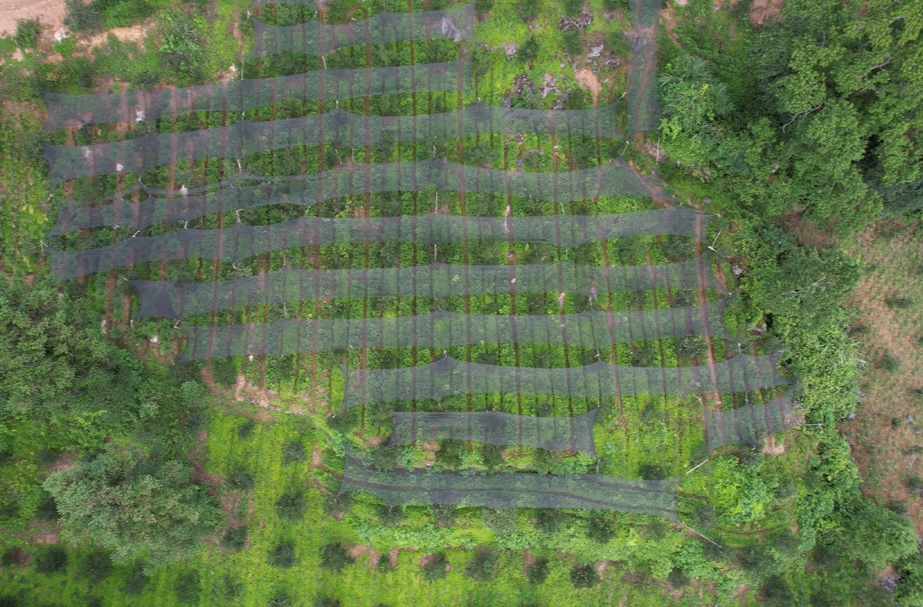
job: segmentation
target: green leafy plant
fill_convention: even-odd
[[[426,563],[423,567],[423,578],[429,581],[433,581],[441,579],[445,577],[447,573],[447,568],[448,562],[445,556],[445,554],[440,552],[429,556]]]
[[[537,585],[543,584],[547,578],[549,571],[549,559],[546,557],[537,557],[531,564],[526,567],[526,576],[530,583]]]
[[[345,547],[338,542],[325,544],[321,556],[321,567],[332,570],[337,572],[341,571],[347,566],[353,563],[354,559],[349,555]]]
[[[268,561],[271,566],[281,569],[289,569],[299,562],[295,552],[295,546],[293,541],[281,541],[273,547],[268,556]]]
[[[41,32],[41,25],[37,19],[29,19],[25,20],[18,20],[15,34],[13,38],[17,46],[21,49],[33,49],[37,44],[39,36]]]
[[[589,588],[598,584],[601,580],[593,565],[577,565],[572,568],[570,574],[570,578],[572,585],[576,588]]]

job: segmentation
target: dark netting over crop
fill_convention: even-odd
[[[347,368],[340,364],[345,380],[343,407],[348,407],[365,402],[385,402],[437,398],[466,394],[525,393],[599,399],[638,394],[674,395],[708,393],[725,393],[773,387],[790,383],[775,372],[775,361],[778,355],[760,356],[738,354],[734,358],[703,366],[670,368],[627,367],[600,362],[585,366],[568,368],[533,368],[501,366],[466,362],[446,356],[430,364],[405,368],[372,370]]]
[[[419,469],[384,472],[364,464],[346,444],[345,468],[338,495],[350,491],[363,491],[380,497],[392,505],[419,503],[430,504],[453,504],[501,509],[520,508],[568,508],[627,511],[679,521],[675,503],[676,493],[681,477],[664,480],[623,479],[599,474],[540,474],[500,472],[492,474],[473,472],[439,472]]]
[[[467,345],[505,343],[552,344],[591,347],[636,341],[710,335],[732,340],[723,323],[724,299],[701,306],[618,312],[594,311],[568,315],[539,315],[519,316],[466,314],[441,311],[423,315],[379,318],[351,318],[324,320],[287,319],[246,325],[180,327],[188,340],[181,361],[243,355],[284,356],[299,352],[341,350],[368,347],[399,347],[444,348]]]
[[[408,444],[416,440],[467,440],[498,445],[518,445],[535,447],[551,451],[568,450],[586,453],[595,459],[596,455],[593,438],[593,424],[598,407],[586,413],[571,417],[541,417],[516,415],[496,411],[476,412],[392,412],[392,432],[388,445]]]
[[[399,13],[383,12],[361,21],[337,25],[330,25],[322,22],[312,21],[290,26],[275,26],[267,24],[258,19],[252,19],[254,30],[254,44],[248,59],[285,52],[322,56],[340,48],[369,44],[379,44],[405,40],[417,40],[439,38],[447,38],[457,42],[473,39],[474,2],[442,10],[413,13]]]
[[[181,229],[153,237],[131,237],[108,246],[82,251],[49,250],[50,265],[54,275],[64,280],[127,265],[173,259],[219,259],[237,261],[275,250],[313,245],[368,242],[414,242],[430,244],[452,242],[541,242],[568,248],[600,240],[639,235],[671,234],[685,236],[704,234],[705,223],[713,216],[682,207],[613,215],[579,216],[472,217],[438,214],[353,219],[306,217],[267,226],[238,225],[221,230],[201,230]]]
[[[336,109],[325,113],[273,121],[242,121],[226,127],[170,133],[150,133],[125,141],[84,146],[57,146],[43,143],[53,183],[84,176],[120,173],[140,173],[147,169],[177,162],[218,158],[243,158],[263,151],[326,143],[355,148],[379,142],[384,136],[396,141],[426,141],[447,140],[496,133],[557,134],[594,137],[620,137],[616,122],[616,103],[601,108],[585,110],[545,110],[509,109],[479,104],[451,112],[408,116],[361,116]]]
[[[417,162],[352,165],[317,174],[300,176],[297,180],[275,181],[254,186],[228,187],[196,196],[165,198],[152,195],[141,203],[116,200],[102,206],[88,207],[79,202],[70,201],[63,203],[51,235],[84,228],[118,225],[136,230],[166,222],[188,220],[210,214],[278,204],[313,206],[319,202],[344,196],[370,192],[397,191],[421,191],[431,187],[446,191],[473,191],[564,203],[601,196],[624,195],[649,196],[656,181],[649,184],[623,161],[616,161],[594,168],[568,172],[548,173],[522,173],[450,163],[438,158]]]
[[[288,268],[244,278],[215,282],[131,281],[139,292],[141,300],[137,317],[168,317],[180,319],[217,310],[259,304],[279,304],[318,299],[332,299],[399,296],[435,298],[488,293],[556,291],[588,296],[595,286],[597,296],[615,292],[701,288],[725,291],[714,275],[710,264],[706,264],[704,276],[698,274],[698,260],[692,260],[651,266],[643,271],[634,266],[583,266],[569,263],[493,266],[435,264],[397,268],[302,270]]]
[[[379,95],[428,91],[470,91],[470,56],[455,61],[390,67],[321,70],[280,77],[234,80],[224,83],[183,88],[171,88],[110,94],[72,95],[45,93],[44,98],[48,107],[46,130],[89,124],[149,121],[190,111],[239,112],[289,100],[321,99],[334,100]]]
[[[659,15],[662,0],[630,0],[632,11],[632,30],[629,37],[632,52],[627,87],[628,119],[628,135],[632,136],[637,133],[656,130],[659,126],[660,116],[657,73],[657,39]]]
[[[747,405],[731,411],[705,411],[706,431],[709,452],[726,445],[740,444],[754,446],[759,445],[762,439],[778,431],[800,425],[801,421],[792,408],[794,391],[790,392],[763,405]]]

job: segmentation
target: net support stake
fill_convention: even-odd
[[[680,523],[689,530],[718,547],[722,548],[724,547],[715,542],[684,523]]]
[[[685,473],[687,475],[692,472],[694,471],[709,461],[708,457],[707,459],[702,462],[691,469]]]

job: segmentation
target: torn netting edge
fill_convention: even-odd
[[[406,368],[373,370],[348,368],[340,364],[345,380],[343,407],[349,407],[363,403],[430,399],[473,393],[484,394],[535,394],[567,396],[597,400],[635,394],[678,395],[709,393],[730,393],[786,385],[790,383],[775,372],[775,362],[779,355],[761,356],[738,354],[732,358],[709,365],[670,368],[660,367],[630,367],[598,362],[586,366],[567,368],[531,368],[502,366],[465,362],[446,356],[429,364]]]
[[[724,292],[724,288],[714,275],[711,264],[704,264],[705,275],[699,275],[698,259],[650,266],[588,266],[564,263],[495,266],[433,263],[428,265],[389,268],[305,270],[289,268],[248,277],[214,282],[131,281],[140,294],[140,307],[136,318],[155,317],[185,318],[219,310],[261,304],[283,304],[301,301],[400,296],[434,298],[504,292],[563,292],[580,297],[595,297],[611,293],[651,290],[703,289]]]
[[[141,263],[179,259],[217,259],[237,261],[275,250],[325,244],[373,242],[414,242],[432,244],[452,242],[541,242],[567,248],[596,241],[630,236],[668,234],[699,237],[711,215],[680,207],[669,208],[612,215],[578,216],[567,215],[543,216],[473,217],[439,214],[368,218],[339,218],[305,217],[266,226],[237,225],[230,228],[211,230],[180,229],[156,236],[127,238],[110,245],[82,251],[48,250],[51,271],[62,281],[109,269]]]
[[[442,10],[413,13],[382,12],[363,20],[344,24],[332,25],[316,21],[310,21],[288,26],[269,25],[257,18],[252,19],[254,31],[254,44],[247,59],[277,54],[283,52],[321,56],[341,48],[369,44],[381,44],[399,41],[446,38],[456,42],[473,40],[474,2],[465,5],[455,6]]]
[[[523,445],[553,451],[569,450],[584,453],[595,459],[597,458],[593,438],[593,426],[598,407],[583,414],[571,417],[543,417],[515,415],[496,411],[468,412],[392,412],[392,431],[388,444],[392,446],[409,444],[417,440],[461,440],[500,445]]]
[[[471,191],[563,203],[606,196],[649,196],[658,182],[649,183],[624,162],[616,161],[594,168],[560,173],[532,173],[514,172],[457,164],[434,159],[419,162],[353,165],[313,175],[305,175],[299,180],[266,183],[254,186],[233,186],[195,196],[164,198],[154,195],[141,202],[119,200],[92,207],[73,201],[63,202],[50,236],[84,228],[118,225],[136,230],[166,222],[185,221],[212,214],[282,204],[310,207],[320,202],[350,195],[373,192],[423,191],[429,188],[445,191]]]
[[[185,112],[199,111],[238,112],[291,100],[324,99],[329,101],[361,97],[430,91],[471,92],[471,57],[464,57],[454,61],[389,67],[321,70],[277,77],[234,80],[223,83],[183,88],[169,88],[109,94],[74,95],[50,93],[42,94],[49,110],[45,131],[90,124],[150,121]]]
[[[385,473],[365,464],[349,446],[345,444],[345,468],[338,495],[350,491],[362,491],[378,496],[392,505],[411,504],[451,504],[499,509],[522,508],[570,508],[600,510],[619,510],[660,517],[673,521],[679,521],[676,505],[676,493],[681,477],[663,480],[623,479],[600,474],[542,474],[501,472],[493,473],[396,469]]]
[[[722,446],[739,444],[743,445],[756,446],[766,437],[781,430],[801,425],[801,421],[793,409],[794,390],[762,405],[747,405],[731,411],[705,411],[706,433],[709,453]]]
[[[450,112],[409,116],[358,115],[335,109],[325,113],[271,121],[241,121],[226,127],[168,133],[150,133],[124,141],[80,146],[42,145],[49,163],[53,185],[68,179],[95,175],[140,173],[150,168],[178,162],[220,158],[245,158],[259,152],[326,143],[352,148],[375,144],[387,137],[394,141],[431,142],[502,133],[547,134],[611,138],[620,137],[615,112],[618,101],[602,108],[583,110],[548,110],[506,109],[481,103]]]
[[[183,362],[221,357],[249,355],[285,356],[296,353],[371,348],[411,347],[424,348],[446,348],[470,345],[509,343],[563,345],[597,348],[619,343],[698,336],[712,336],[732,340],[723,323],[724,299],[698,306],[615,312],[595,311],[563,315],[540,315],[517,316],[468,314],[440,311],[421,315],[378,318],[350,318],[317,320],[287,319],[245,325],[181,326],[187,346],[179,360]]]

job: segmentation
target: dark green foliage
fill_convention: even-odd
[[[299,490],[287,491],[280,496],[276,502],[275,507],[277,515],[284,520],[291,521],[297,521],[303,519],[307,504],[306,498],[303,491]]]
[[[769,607],[789,607],[792,603],[794,598],[791,590],[783,579],[777,575],[771,575],[764,583],[761,589],[761,594],[763,599],[763,603]]]
[[[607,10],[622,10],[628,12],[630,8],[629,0],[605,0],[604,5]]]
[[[919,494],[923,493],[923,480],[918,476],[914,475],[909,477],[905,479],[904,483],[907,488],[911,493],[919,495]]]
[[[647,463],[639,465],[639,476],[645,480],[662,480],[667,477],[666,472],[661,466],[654,464]]]
[[[885,353],[878,362],[878,367],[883,370],[890,373],[896,372],[900,369],[902,364],[901,360],[893,356],[889,353]]]
[[[93,33],[103,28],[104,22],[98,6],[96,2],[85,3],[83,0],[65,0],[66,12],[64,22],[70,29],[76,32],[80,32]]]
[[[122,592],[129,596],[137,596],[141,594],[149,582],[149,577],[144,570],[144,564],[141,560],[136,560],[128,572]]]
[[[62,571],[66,568],[68,560],[67,553],[64,548],[56,547],[52,547],[39,552],[34,556],[36,572],[44,574],[52,574]]]
[[[616,536],[609,521],[601,517],[593,517],[588,521],[587,536],[594,541],[600,543],[606,543]]]
[[[494,0],[476,0],[475,5],[476,11],[480,13],[484,13],[488,12],[492,9],[494,4]]]
[[[290,541],[281,541],[271,550],[268,556],[268,561],[271,566],[281,569],[287,569],[293,567],[298,561],[295,552],[294,542]]]
[[[568,56],[575,57],[581,55],[583,50],[583,42],[579,31],[575,30],[571,30],[563,33],[563,49]]]
[[[7,568],[17,566],[19,566],[24,556],[22,550],[17,548],[5,549],[0,560],[0,566]]]
[[[238,426],[237,431],[238,438],[245,439],[250,437],[257,423],[252,419],[247,419],[245,422]]]
[[[267,607],[294,607],[295,604],[293,600],[289,595],[284,592],[280,592],[271,598],[267,603]]]
[[[386,472],[391,472],[397,467],[400,448],[396,447],[378,446],[371,450],[371,463],[379,470]]]
[[[522,0],[513,4],[516,11],[523,20],[524,21],[529,21],[537,15],[539,8],[538,0]]]
[[[56,502],[53,498],[46,499],[39,505],[36,513],[36,517],[41,520],[50,521],[54,521],[58,519],[59,515]]]
[[[757,578],[763,578],[774,573],[777,569],[777,564],[776,560],[770,551],[765,547],[759,544],[750,544],[739,550],[738,558],[740,566],[747,572]]]
[[[330,597],[323,596],[319,597],[315,600],[315,607],[339,607],[341,602],[337,599]]]
[[[689,361],[696,360],[700,362],[704,360],[707,354],[707,344],[704,338],[700,337],[687,337],[677,340],[676,352],[678,357],[685,361]]]
[[[77,568],[78,575],[88,580],[91,585],[96,585],[110,575],[113,569],[113,563],[110,555],[106,552],[98,550],[94,550],[81,560]]]
[[[464,441],[450,440],[445,441],[441,441],[439,450],[436,453],[436,460],[440,465],[450,469],[456,469],[460,467],[462,463],[462,458],[466,451],[466,445]]]
[[[539,47],[538,43],[534,36],[530,36],[517,51],[516,58],[525,63],[531,63],[537,58]],[[530,155],[529,157],[536,156],[534,155]]]
[[[348,553],[344,545],[338,542],[325,544],[321,556],[321,567],[338,572],[355,561]]]
[[[254,486],[254,479],[250,473],[242,469],[238,468],[233,471],[227,478],[227,487],[234,491],[250,491]]]
[[[352,503],[352,499],[351,494],[345,493],[341,495],[331,495],[325,498],[322,504],[323,512],[328,516],[336,518],[340,517],[348,511]]]
[[[570,578],[572,585],[576,588],[589,588],[598,584],[601,580],[593,565],[577,565],[572,568],[570,574]]]
[[[895,430],[899,428],[903,420],[899,417],[892,417],[890,422],[891,428]]]
[[[563,5],[564,11],[566,15],[571,17],[575,17],[580,15],[580,11],[583,5],[583,0],[564,0]]]
[[[559,509],[548,509],[544,508],[538,510],[536,514],[536,520],[535,525],[538,530],[547,533],[553,533],[558,531],[570,521],[570,516],[565,512]]]
[[[392,567],[390,559],[388,555],[380,555],[377,562],[376,566],[376,570],[381,573],[386,573],[391,571],[395,568]]]
[[[915,554],[902,559],[897,565],[897,570],[899,574],[899,578],[897,587],[895,591],[895,596],[902,607],[914,607],[923,604],[923,557],[919,554]]]
[[[2,595],[4,596],[0,596],[0,607],[19,607],[20,603],[15,597],[6,595]]]
[[[234,552],[237,552],[241,550],[245,547],[247,539],[247,526],[242,526],[238,528],[230,528],[226,531],[221,540],[221,547]]]
[[[392,526],[399,523],[405,519],[404,511],[401,506],[380,505],[377,510],[378,517],[382,524],[389,526]]]
[[[429,556],[426,563],[423,567],[423,578],[429,581],[433,581],[441,579],[445,577],[447,573],[447,568],[448,562],[445,556],[445,554],[440,552]]]
[[[286,443],[283,448],[283,455],[282,460],[284,466],[295,462],[301,462],[306,461],[306,457],[304,445],[300,440],[293,440]]]
[[[482,448],[482,461],[489,471],[493,471],[503,464],[503,449],[501,446],[489,444],[485,444]]]
[[[200,582],[198,571],[193,570],[184,573],[179,576],[174,583],[174,588],[179,604],[194,604],[199,602]]]
[[[487,550],[481,550],[476,552],[473,558],[466,563],[465,574],[468,576],[480,582],[488,582],[492,580],[496,574],[499,557],[496,552]]]
[[[344,434],[348,434],[358,429],[361,421],[361,410],[358,406],[343,410],[341,410],[326,419],[328,426],[332,429]]]
[[[168,10],[160,14],[161,25],[157,35],[160,41],[158,49],[165,65],[176,73],[181,83],[199,84],[205,80],[204,62],[205,44],[203,33],[206,24],[204,18],[195,12],[191,15],[179,10]]]
[[[37,19],[30,19],[26,20],[18,20],[14,37],[15,44],[21,49],[32,49],[36,47],[41,29],[41,25]]]
[[[530,583],[537,585],[544,583],[547,578],[549,571],[549,559],[546,557],[536,557],[533,563],[526,567],[526,576]]]
[[[434,522],[438,525],[444,527],[449,527],[454,524],[458,513],[457,507],[453,504],[433,504],[432,509]]]
[[[677,568],[673,568],[667,578],[668,583],[673,587],[677,589],[685,588],[691,581],[689,576],[683,569]]]
[[[889,308],[896,309],[907,309],[914,305],[914,301],[912,298],[902,297],[886,297],[884,301]]]
[[[843,554],[862,561],[872,569],[881,569],[910,554],[917,552],[917,538],[911,521],[889,510],[862,500],[858,500],[848,509],[844,509],[842,530],[839,535],[838,545]]]

